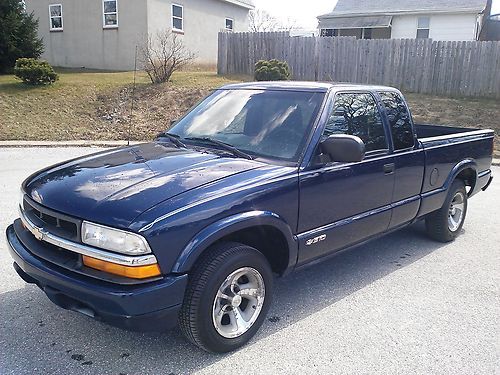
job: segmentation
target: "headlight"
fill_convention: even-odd
[[[141,236],[133,233],[96,224],[90,223],[85,221],[82,223],[81,238],[83,243],[99,248],[129,255],[139,255],[151,253],[150,247],[145,239]]]

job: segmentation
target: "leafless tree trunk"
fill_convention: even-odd
[[[188,50],[184,44],[180,36],[170,31],[162,31],[152,35],[149,35],[140,50],[140,58],[142,67],[148,75],[152,83],[163,83],[169,81],[173,73],[187,65],[196,57],[195,54]]]

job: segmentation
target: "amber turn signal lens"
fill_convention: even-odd
[[[160,269],[158,265],[156,264],[142,266],[138,266],[134,267],[121,265],[101,260],[86,256],[83,256],[83,262],[85,266],[105,272],[112,274],[129,278],[142,279],[153,277],[161,275]]]

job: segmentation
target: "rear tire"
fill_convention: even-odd
[[[222,353],[232,351],[246,344],[255,334],[262,324],[270,307],[273,277],[271,268],[267,260],[262,253],[251,247],[237,243],[224,243],[212,247],[197,263],[190,278],[179,317],[179,325],[184,335],[194,344],[208,352]]]
[[[467,209],[467,194],[463,180],[455,180],[451,186],[447,197],[443,205],[440,209],[429,214],[425,219],[427,234],[433,239],[440,242],[451,242],[458,236],[463,226],[465,220]]]

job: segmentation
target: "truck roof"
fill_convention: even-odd
[[[327,92],[331,89],[339,90],[369,90],[399,91],[393,87],[372,85],[346,83],[324,82],[294,81],[262,81],[260,82],[248,82],[233,84],[229,84],[222,87],[219,89],[230,90],[246,89],[259,90],[268,90],[291,91]]]

